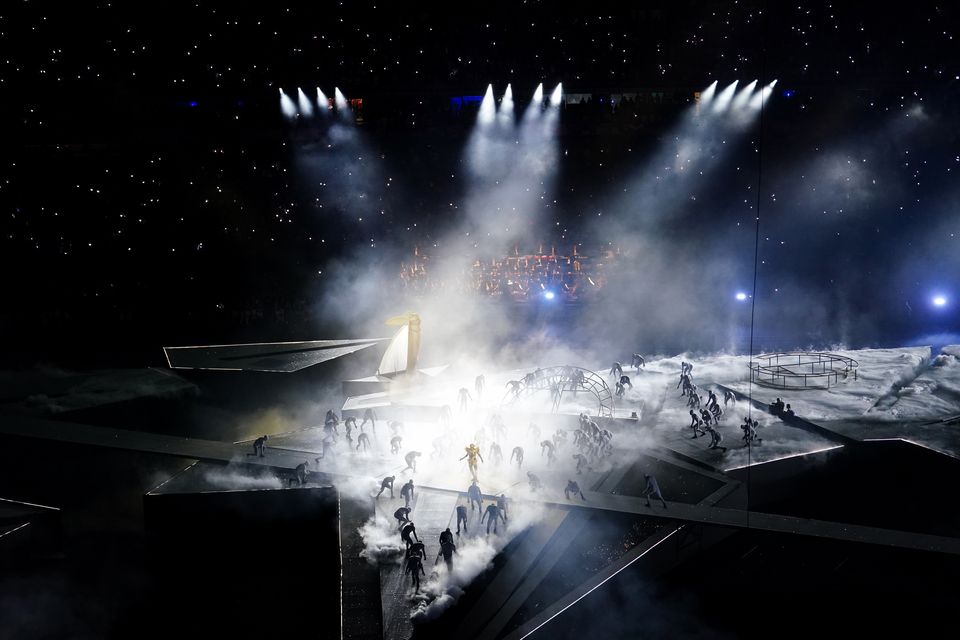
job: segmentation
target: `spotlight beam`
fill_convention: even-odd
[[[717,97],[714,103],[712,111],[715,113],[721,112],[727,109],[730,105],[737,87],[738,79],[726,87]]]
[[[297,108],[293,100],[280,88],[279,90],[280,96],[280,104],[282,113],[287,119],[292,120],[297,117]]]
[[[330,104],[329,99],[322,90],[318,86],[317,91],[317,106],[319,110],[322,115],[328,115],[329,110],[332,108]]]
[[[298,96],[298,101],[299,111],[306,117],[312,117],[314,109],[308,98],[301,88],[297,88]]]

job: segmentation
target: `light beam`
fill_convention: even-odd
[[[298,96],[298,101],[299,111],[306,117],[312,117],[313,113],[313,106],[301,88],[297,88]]]
[[[280,88],[279,90],[280,96],[280,104],[283,115],[290,120],[294,120],[297,115],[297,109],[295,104],[291,98]]]

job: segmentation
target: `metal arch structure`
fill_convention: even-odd
[[[518,381],[519,386],[508,389],[501,404],[507,405],[516,402],[519,398],[528,397],[539,392],[551,393],[553,413],[558,412],[564,393],[577,393],[583,391],[591,394],[597,399],[598,405],[597,415],[601,417],[613,417],[614,399],[612,392],[601,375],[593,371],[573,366],[556,366],[534,370]]]

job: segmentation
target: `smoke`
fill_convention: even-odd
[[[536,503],[516,503],[516,508],[509,511],[510,515],[509,530],[504,526],[504,532],[500,535],[464,539],[464,543],[458,546],[453,562],[453,572],[447,572],[445,565],[442,570],[432,572],[422,589],[425,596],[410,615],[412,621],[416,624],[436,619],[456,604],[467,586],[479,575],[490,567],[494,558],[512,539],[543,518],[545,507]]]
[[[368,560],[372,565],[385,564],[400,564],[404,555],[404,546],[400,538],[397,528],[390,521],[379,518],[371,518],[357,530],[364,543],[364,548],[360,555]]]
[[[283,488],[283,484],[278,477],[269,471],[231,465],[225,467],[209,469],[203,474],[203,478],[209,486],[217,490],[248,490],[279,489]]]

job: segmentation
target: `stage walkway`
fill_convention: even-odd
[[[593,509],[636,514],[724,527],[757,529],[768,531],[955,554],[960,554],[960,539],[785,516],[671,502],[668,510],[657,504],[647,508],[642,498],[585,491],[586,501],[565,499],[544,494],[536,501],[552,506],[570,509]],[[309,453],[270,448],[266,458],[248,456],[249,446],[63,422],[23,415],[5,414],[0,417],[0,434],[45,439],[94,446],[100,446],[226,463],[235,462],[266,466],[290,472],[300,463],[312,458]],[[462,490],[440,487],[420,487],[454,496],[461,496]],[[346,474],[322,472],[333,480]]]

